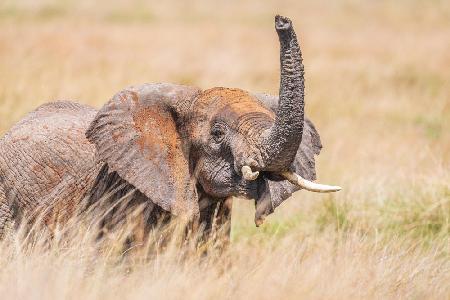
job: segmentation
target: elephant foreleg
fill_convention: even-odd
[[[224,199],[210,199],[202,198],[200,202],[201,206],[200,215],[200,223],[203,230],[202,235],[202,240],[210,242],[220,247],[228,245],[230,240],[231,226],[232,197]]]

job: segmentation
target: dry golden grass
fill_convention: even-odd
[[[263,299],[282,298],[393,298],[444,299],[450,297],[450,41],[450,5],[448,1],[309,1],[207,1],[154,3],[141,1],[74,1],[7,1],[0,2],[0,134],[29,111],[48,100],[71,99],[98,107],[116,92],[128,85],[146,82],[172,82],[198,85],[203,88],[224,86],[276,93],[278,84],[278,45],[272,22],[273,14],[281,13],[293,19],[302,44],[307,82],[307,113],[316,124],[325,147],[318,160],[319,180],[344,186],[344,191],[328,196],[300,192],[284,204],[258,229],[254,228],[252,204],[238,199],[233,220],[233,243],[223,255],[211,248],[207,257],[192,247],[169,246],[167,251],[151,256],[138,251],[122,257],[116,243],[107,244],[100,250],[90,242],[91,231],[81,226],[71,226],[69,234],[55,240],[49,250],[38,238],[36,243],[24,243],[20,234],[0,243],[0,293],[2,299],[102,299],[167,298],[171,299],[248,298]]]

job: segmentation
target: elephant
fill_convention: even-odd
[[[304,69],[300,47],[290,18],[277,15],[274,21],[280,44],[280,83],[279,96],[250,92],[235,88],[217,87],[205,90],[195,87],[166,83],[146,84],[131,86],[117,93],[99,111],[88,106],[66,101],[55,102],[42,105],[11,128],[0,141],[0,234],[6,232],[22,221],[31,222],[38,212],[44,212],[46,225],[64,220],[78,211],[80,205],[90,206],[108,195],[108,205],[114,205],[115,201],[128,195],[128,206],[142,205],[143,226],[150,229],[157,221],[183,217],[203,225],[205,232],[211,231],[213,225],[229,227],[232,209],[232,197],[237,196],[255,200],[255,222],[257,226],[296,190],[304,189],[315,192],[336,192],[341,187],[316,184],[315,156],[320,153],[322,146],[318,132],[312,122],[304,116]],[[122,211],[120,218],[125,219],[127,211]]]

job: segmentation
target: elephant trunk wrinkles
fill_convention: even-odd
[[[302,57],[300,48],[290,19],[280,16],[275,16],[275,26],[280,42],[280,66],[281,76],[280,80],[279,103],[274,124],[264,135],[262,142],[264,164],[263,169],[269,171],[283,171],[288,169],[294,159],[302,138],[303,125],[304,121],[304,67],[302,63]]]

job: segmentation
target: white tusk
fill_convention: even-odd
[[[253,172],[249,166],[244,165],[241,169],[242,174],[244,179],[249,181],[253,181],[254,180],[259,176],[259,171]]]
[[[281,172],[283,173],[279,173],[290,182],[300,187],[309,191],[316,192],[326,193],[331,192],[336,192],[341,190],[342,188],[338,186],[333,186],[320,184],[312,182],[303,178],[299,175],[293,172]]]

